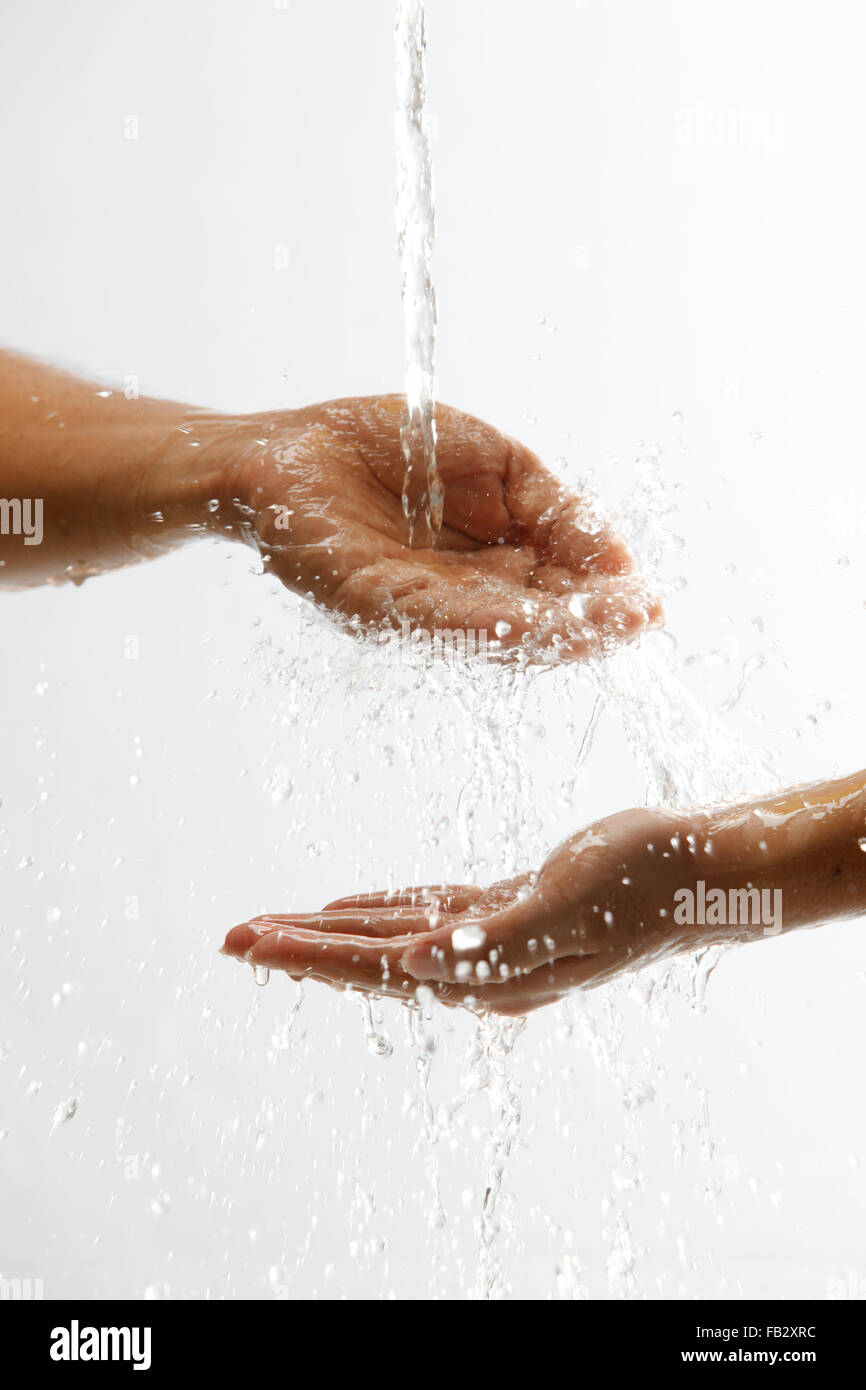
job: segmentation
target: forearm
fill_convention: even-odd
[[[732,893],[753,888],[766,895],[762,901],[771,906],[774,928],[784,931],[866,913],[866,771],[842,779],[796,787],[774,796],[731,809],[705,813],[693,824],[694,852],[691,857],[695,883],[704,882],[704,902],[712,890],[721,890],[730,905]],[[727,922],[727,937],[736,936],[738,923]],[[767,922],[762,922],[760,934],[766,934]]]
[[[217,416],[173,402],[145,398],[129,400],[124,395],[10,352],[0,352],[0,586],[14,587],[87,578],[91,574],[158,555],[190,537],[220,526],[221,518],[208,504],[216,500],[224,512],[224,466],[221,454],[211,446],[214,436],[230,426]]]

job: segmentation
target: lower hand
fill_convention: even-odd
[[[674,892],[695,880],[694,845],[681,813],[639,809],[613,815],[576,834],[557,849],[538,872],[506,880],[486,889],[468,886],[418,888],[397,894],[377,893],[336,900],[317,914],[264,915],[231,930],[223,952],[261,967],[284,970],[295,978],[312,978],[339,987],[409,999],[422,983],[447,1005],[470,1004],[502,1014],[522,1014],[559,999],[574,987],[591,987],[671,954],[697,949],[712,938],[712,928],[675,925]]]

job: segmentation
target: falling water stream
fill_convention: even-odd
[[[356,737],[374,742],[396,707],[429,703],[449,709],[449,735],[464,752],[455,810],[463,881],[489,882],[540,862],[548,850],[534,806],[532,774],[522,750],[522,719],[536,673],[532,668],[432,661],[417,653],[404,655],[399,666],[385,669],[375,642],[336,640],[327,659],[333,678],[362,711]],[[575,762],[563,782],[563,799],[574,800],[577,773],[592,772],[595,732],[611,716],[621,727],[643,778],[646,804],[682,807],[728,801],[774,784],[773,771],[684,689],[663,651],[645,642],[594,663],[584,672],[558,671],[563,712],[588,678],[596,693],[588,720],[575,739]],[[434,543],[442,522],[443,492],[436,465],[434,420],[436,305],[431,269],[434,223],[431,156],[426,99],[424,5],[418,0],[398,0],[396,18],[397,80],[397,214],[406,358],[407,417],[403,432],[406,473],[403,504],[415,544]],[[477,1265],[469,1295],[483,1300],[508,1296],[506,1195],[508,1166],[520,1138],[521,1095],[512,1061],[525,1021],[478,1015],[457,1096],[435,1103],[431,1081],[439,1048],[438,1007],[422,988],[415,1003],[405,1006],[406,1040],[415,1068],[429,1229],[438,1245],[434,1265],[448,1259],[441,1235],[450,1220],[443,1198],[438,1154],[462,1112],[482,1098],[489,1110],[476,1213]],[[606,987],[600,1019],[574,994],[558,1008],[563,1029],[605,1070],[622,1103],[625,1126],[604,1210],[609,1294],[615,1298],[639,1294],[639,1249],[631,1229],[631,1200],[641,1180],[636,1114],[653,1094],[653,1082],[623,1055],[622,999],[629,990],[644,1006],[648,1030],[666,1018],[675,1000],[701,1009],[706,985],[720,952],[645,969],[626,983]],[[617,520],[647,577],[657,577],[669,538],[667,500],[657,451],[639,459],[635,491]],[[267,671],[285,682],[293,727],[300,731],[320,698],[320,660],[283,667],[265,651]],[[409,768],[445,766],[442,726],[434,723],[432,732],[405,723],[393,736]],[[395,1052],[376,1002],[360,998],[362,1025],[369,1053],[384,1061]],[[692,1072],[686,1078],[694,1109],[691,1128],[706,1159],[713,1157],[705,1089]],[[563,1250],[559,1278],[569,1297],[582,1297],[579,1251]],[[419,510],[426,524],[423,538],[416,529]]]
[[[434,412],[436,393],[435,360],[437,314],[431,264],[435,225],[431,148],[426,99],[426,24],[423,0],[398,0],[396,16],[397,93],[396,130],[397,158],[397,195],[396,208],[400,259],[406,369],[407,418],[401,432],[406,468],[402,501],[413,540],[423,545],[434,543],[442,525],[444,494],[436,463],[436,428]],[[421,536],[416,532],[418,509],[426,521]]]
[[[398,104],[397,119],[398,190],[397,211],[402,278],[408,417],[403,434],[407,473],[403,508],[412,522],[413,472],[423,457],[426,520],[435,537],[442,523],[443,490],[436,467],[434,422],[436,303],[431,268],[434,233],[434,208],[425,69],[426,25],[422,0],[398,0],[396,27]],[[769,772],[690,697],[655,651],[625,651],[592,671],[599,695],[578,756],[582,761],[589,753],[595,728],[604,705],[619,719],[645,778],[648,804],[683,806],[732,799],[757,782],[767,783]],[[505,752],[520,746],[513,732],[521,710],[521,686],[528,679],[520,672],[502,675],[495,700],[486,685],[480,698],[470,676],[461,698],[474,731],[475,769],[459,800],[466,875],[477,879],[483,872],[475,832],[476,808],[495,800],[504,830],[500,868],[502,876],[518,869],[517,848],[526,844],[527,779],[516,755]],[[487,1157],[487,1173],[479,1225],[479,1265],[474,1294],[485,1299],[506,1291],[507,1283],[495,1250],[500,1227],[497,1210],[506,1167],[520,1128],[520,1100],[508,1063],[520,1027],[489,1019],[479,1024],[478,1051],[493,1119]],[[659,560],[658,533],[663,497],[656,459],[647,460],[640,495],[632,504],[637,541],[655,523],[642,559],[646,568],[655,568]],[[633,1258],[628,1249],[628,1235],[620,1215],[611,1287],[627,1294],[634,1292]],[[691,977],[692,992],[697,988],[699,965],[695,964]],[[430,1056],[422,1064],[423,1083],[428,1083]],[[716,955],[703,964],[706,979]],[[428,1121],[428,1139],[434,1143],[433,1128]]]

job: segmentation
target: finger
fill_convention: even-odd
[[[464,984],[493,985],[533,971],[563,956],[580,957],[596,949],[582,944],[588,939],[578,908],[569,913],[566,925],[561,914],[554,915],[537,894],[527,900],[484,918],[443,926],[408,944],[400,960],[401,967],[417,979],[425,981],[447,981]]]
[[[420,886],[391,892],[383,891],[348,896],[329,903],[323,908],[324,912],[343,909],[415,907],[419,904],[430,902],[435,898],[440,911],[449,912],[461,912],[481,896],[484,890],[476,885],[447,885],[441,884]]]
[[[635,564],[625,541],[613,530],[595,499],[573,493],[526,446],[504,435],[485,422],[444,405],[437,405],[435,415],[437,430],[437,459],[445,484],[445,522],[480,541],[531,541],[543,554],[575,572],[613,575],[630,573]],[[390,398],[399,402],[399,409],[406,410],[401,398]]]
[[[387,985],[390,993],[396,991],[402,996],[411,998],[418,984],[399,966],[399,958],[408,941],[407,936],[391,941],[373,941],[359,936],[323,934],[292,927],[286,927],[270,931],[260,936],[244,957],[250,964],[284,970],[292,974],[314,973],[340,985],[370,991],[377,991]]]
[[[547,594],[560,596],[570,615],[579,614],[599,632],[603,639],[621,636],[627,638],[629,634],[661,626],[664,620],[664,609],[659,597],[643,580],[631,575],[608,577],[588,575],[578,579],[573,572],[559,565],[546,565],[534,570],[529,581],[531,587]]]
[[[511,441],[512,446],[504,499],[511,515],[539,551],[574,572],[612,575],[629,573],[633,568],[633,559],[627,546],[609,524],[594,499],[575,494],[550,472],[532,452],[516,441]]]
[[[383,559],[345,577],[332,604],[336,610],[363,623],[376,624],[385,621],[400,629],[403,623],[459,647],[463,641],[470,656],[482,638],[487,646],[494,644],[493,653],[523,648],[545,652],[556,646],[567,648],[565,654],[575,660],[601,654],[604,641],[637,632],[648,624],[646,608],[635,593],[564,598],[541,596],[495,575],[476,573],[462,565]]]
[[[663,620],[663,610],[657,595],[642,578],[631,575],[577,574],[563,565],[540,559],[534,548],[528,545],[519,550],[512,546],[491,547],[472,555],[472,567],[506,582],[532,610],[562,597],[570,617],[581,614],[598,628],[609,628],[615,619],[634,613],[644,626],[655,626]]]
[[[557,659],[579,660],[603,654],[614,643],[631,641],[662,621],[663,615],[659,602],[640,585],[629,585],[620,590],[593,592],[574,592],[564,597],[525,593],[517,623],[509,621],[507,631],[502,620],[494,631],[502,650],[509,651],[520,648],[533,658],[545,661],[551,654]]]
[[[541,606],[528,602],[528,592],[497,577],[474,573],[463,566],[435,565],[395,559],[382,559],[345,575],[336,591],[327,602],[335,611],[366,624],[390,623],[397,629],[404,623],[433,635],[449,634],[455,642],[466,641],[468,654],[473,654],[469,643],[483,634],[487,643],[499,642],[504,650],[518,646],[530,633],[540,645],[547,645],[555,632],[565,630],[575,655],[590,656],[599,649],[601,638],[597,628],[573,614],[560,599]]]
[[[615,580],[601,581],[584,595],[583,616],[604,635],[615,636],[658,627],[664,622],[664,609],[658,596],[644,581],[631,577],[623,577]],[[575,607],[574,596],[569,601],[569,608]]]
[[[405,907],[416,908],[420,905],[435,904],[439,911],[455,914],[466,912],[470,909],[492,911],[501,909],[513,902],[523,888],[533,880],[534,874],[530,871],[482,888],[477,885],[426,885],[395,891],[391,894],[383,891],[339,899],[325,907],[324,912],[345,909],[378,909],[387,910],[393,907]]]
[[[400,968],[396,946],[392,943],[384,950],[368,942],[343,938],[317,939],[313,932],[278,930],[263,936],[247,958],[251,965],[271,969],[280,969],[298,978],[310,978],[337,988],[382,994],[405,1000],[413,998],[420,982]],[[497,1012],[512,1015],[525,1013],[559,999],[571,989],[596,983],[597,963],[593,957],[567,958],[542,965],[534,971],[497,984],[463,984],[452,982],[432,982],[434,998],[450,1006],[466,1004],[477,1010]],[[613,972],[608,968],[606,978]]]
[[[230,957],[243,960],[262,934],[256,930],[252,922],[246,922],[233,927],[228,933],[221,949],[221,953]]]
[[[611,639],[623,640],[661,622],[663,614],[658,598],[642,579],[631,576],[578,578],[561,567],[537,566],[531,574],[516,579],[485,564],[487,552],[480,552],[469,569],[464,563],[455,565],[434,554],[419,563],[428,577],[406,587],[397,602],[402,615],[423,628],[460,629],[486,633],[488,643],[497,640],[506,651],[522,645],[548,649],[555,643],[567,644],[571,656],[589,655]],[[556,594],[532,586],[549,568],[559,575]],[[448,607],[435,607],[440,594]]]
[[[429,932],[431,928],[431,914],[407,911],[395,913],[377,910],[366,913],[349,912],[330,914],[267,914],[238,925],[229,931],[222,949],[224,954],[245,958],[256,943],[271,932],[282,929],[318,933],[324,937],[336,933],[361,937],[379,937],[400,936],[409,939],[417,932]]]
[[[372,626],[389,625],[394,632],[408,624],[410,632],[423,632],[472,658],[482,652],[492,657],[521,650],[538,659],[580,660],[602,655],[610,643],[631,640],[663,620],[660,603],[637,584],[619,591],[548,597],[493,579],[451,574],[440,575],[425,565],[384,559],[346,577],[332,606],[345,616]]]
[[[400,968],[399,957],[406,942],[375,943],[355,937],[327,936],[292,928],[274,930],[260,937],[244,958],[251,966],[282,970],[296,978],[310,977],[341,989],[351,989],[366,993],[382,993],[405,1000],[413,999],[420,982]],[[449,982],[434,982],[429,986],[437,999],[450,1004],[473,1002],[484,1008],[487,1002],[476,986],[467,987]],[[511,993],[503,1002],[514,999]]]
[[[374,908],[362,910],[339,910],[313,914],[281,914],[267,918],[270,928],[281,927],[295,928],[331,934],[338,933],[375,938],[426,933],[438,926],[443,915],[434,902],[428,905],[418,904],[414,906]]]
[[[337,927],[347,934],[361,932],[370,923],[380,918],[402,922],[408,933],[417,929],[430,930],[430,911],[417,906],[413,908],[350,909],[309,913],[263,914],[247,923],[261,933],[281,927],[295,925],[305,930],[327,931]]]
[[[444,523],[481,542],[531,540],[543,553],[577,573],[624,574],[633,570],[633,560],[625,541],[615,533],[595,502],[571,492],[529,449],[479,419],[439,403],[435,409],[437,461],[445,488]],[[402,495],[406,471],[402,431],[408,417],[405,397],[393,395],[327,403],[330,427],[353,438],[374,475],[396,498]]]
[[[437,402],[435,413],[437,465],[445,488],[444,523],[476,541],[491,543],[504,537],[510,538],[515,528],[504,499],[504,486],[512,443],[496,429],[477,418]],[[409,416],[405,396],[388,395],[328,404],[329,411],[340,405],[331,427],[347,433],[378,480],[395,496],[401,498],[406,479],[406,461],[403,450],[403,432]],[[413,469],[421,461],[413,456]]]

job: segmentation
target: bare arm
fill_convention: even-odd
[[[661,606],[633,576],[629,552],[588,499],[569,493],[525,447],[473,417],[444,406],[437,407],[437,454],[445,491],[445,521],[436,547],[415,544],[401,504],[406,467],[401,436],[406,402],[394,396],[339,399],[295,410],[231,416],[152,398],[133,399],[10,352],[0,351],[0,583],[10,587],[84,579],[105,570],[153,556],[197,535],[213,533],[252,544],[272,572],[291,589],[337,613],[377,626],[482,631],[506,649],[527,639],[554,659],[578,659],[661,621]]]
[[[797,786],[780,794],[701,817],[697,826],[695,864],[706,883],[727,893],[749,883],[760,890],[780,892],[783,905],[782,931],[864,914],[866,903],[866,770],[842,778]]]
[[[519,1014],[559,999],[573,987],[590,987],[651,962],[711,945],[759,940],[793,929],[866,914],[866,771],[846,778],[805,786],[736,806],[691,812],[641,808],[618,813],[584,829],[558,847],[539,870],[486,888],[437,886],[393,894],[374,893],[335,901],[316,914],[265,914],[230,931],[224,952],[252,963],[329,983],[411,998],[419,983],[428,983],[445,1002],[456,1004],[470,999],[496,1012]]]
[[[207,501],[220,487],[221,469],[212,459],[202,468],[191,443],[195,413],[176,403],[151,399],[126,399],[122,391],[112,391],[14,353],[0,351],[0,500],[0,586],[23,587],[46,582],[78,581],[98,572],[159,554],[208,525]]]

